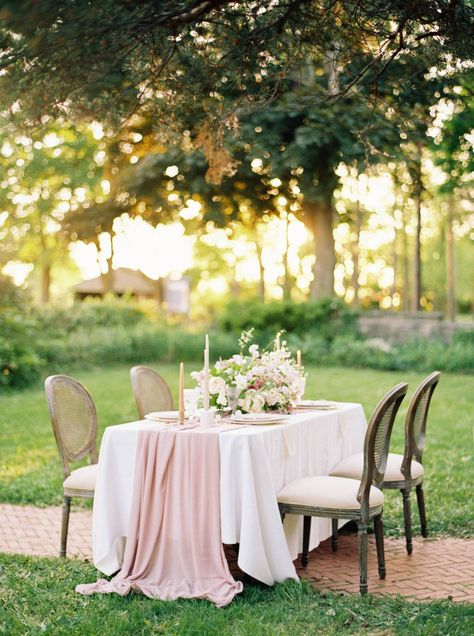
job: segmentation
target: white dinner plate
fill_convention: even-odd
[[[281,414],[255,413],[248,413],[250,414],[235,415],[230,418],[233,423],[242,424],[264,425],[269,424],[276,424],[285,421],[285,416]]]
[[[296,410],[326,410],[335,409],[337,405],[334,401],[320,400],[303,400],[296,404]]]
[[[151,412],[145,415],[145,419],[157,421],[166,421],[164,422],[178,421],[179,415],[179,411],[161,411],[157,412]]]

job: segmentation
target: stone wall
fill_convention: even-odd
[[[369,338],[380,338],[392,343],[398,343],[414,337],[436,337],[450,342],[456,330],[474,330],[474,321],[460,322],[452,322],[444,320],[443,315],[439,312],[403,312],[369,311],[361,314],[358,321],[361,332]]]

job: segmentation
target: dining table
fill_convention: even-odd
[[[367,423],[363,408],[359,403],[336,402],[329,408],[295,412],[286,416],[282,422],[270,425],[233,425],[225,420],[218,420],[211,430],[218,435],[219,488],[215,491],[220,499],[220,539],[223,544],[239,544],[237,564],[243,572],[268,585],[288,579],[298,580],[294,562],[302,547],[302,518],[287,514],[282,524],[276,494],[291,481],[313,475],[327,475],[342,459],[362,450]],[[93,563],[98,570],[107,575],[115,573],[122,567],[130,522],[130,513],[133,503],[137,456],[137,441],[144,431],[166,431],[167,423],[145,419],[107,427],[102,438],[93,510]],[[331,535],[331,520],[324,518],[314,518],[311,529],[310,550]],[[184,426],[179,435],[197,436],[207,429]]]

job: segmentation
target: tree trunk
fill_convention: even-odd
[[[403,255],[402,259],[403,277],[403,289],[402,306],[404,311],[409,311],[410,307],[410,279],[409,256],[408,238],[406,228],[406,210],[404,204],[401,211],[402,213],[402,221],[403,225],[402,234],[402,239]]]
[[[333,234],[333,220],[332,197],[328,196],[325,202],[314,202],[308,201],[304,202],[304,213],[308,224],[313,234],[316,259],[313,271],[314,277],[311,288],[311,297],[316,298],[329,297],[334,296],[334,284],[335,250]]]
[[[263,264],[262,255],[262,248],[259,240],[256,236],[255,244],[257,256],[259,267],[259,286],[258,284],[259,296],[263,302],[264,301],[266,292],[265,285],[265,269]]]
[[[102,284],[102,290],[104,295],[113,292],[114,275],[114,271],[112,267],[112,255],[107,261],[107,272],[101,274]]]
[[[235,272],[230,285],[231,294],[233,298],[237,299],[241,296],[240,295],[241,290],[239,282],[236,279],[235,274]]]
[[[414,268],[413,303],[413,311],[419,311],[421,308],[420,300],[421,302],[421,208],[422,186],[421,161],[421,150],[419,149],[417,153],[414,175],[414,182],[413,195],[415,203],[416,228],[415,235]]]
[[[41,303],[45,305],[49,303],[50,299],[51,275],[51,265],[46,264],[42,267],[41,276]]]
[[[289,239],[288,232],[289,228],[288,215],[286,216],[285,231],[285,247],[283,255],[284,278],[283,285],[283,299],[288,301],[291,297],[291,284],[289,272],[288,267],[288,257]]]
[[[355,214],[355,221],[354,225],[355,233],[355,239],[353,243],[352,252],[353,269],[352,276],[352,283],[354,294],[352,304],[355,308],[359,306],[359,291],[360,287],[359,280],[360,273],[359,268],[360,246],[360,235],[362,223],[360,205],[360,201],[358,200],[356,205]]]
[[[162,304],[164,300],[164,280],[161,276],[155,281],[154,286],[154,296],[156,300],[159,307],[161,307]]]
[[[334,96],[338,94],[340,90],[339,81],[339,73],[337,65],[337,60],[339,52],[339,46],[335,44],[325,52],[324,68],[328,79],[328,93],[330,96]]]
[[[106,258],[107,272],[101,274],[103,295],[114,292],[114,276],[113,263],[114,251],[113,238],[110,234],[110,254],[108,258]],[[97,245],[97,246],[99,250],[99,245]]]
[[[453,231],[454,201],[454,195],[450,195],[448,202],[448,205],[446,227],[445,233],[446,239],[446,260],[447,282],[447,316],[450,321],[455,321],[456,317],[456,299],[455,276],[455,249]]]
[[[397,292],[398,268],[398,233],[395,220],[395,215],[393,212],[394,225],[393,223],[394,236],[392,246],[391,262],[393,271],[393,279],[391,291],[392,310],[394,306],[394,299]]]

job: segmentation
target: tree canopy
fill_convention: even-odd
[[[2,0],[0,6],[0,107],[16,118],[31,124],[60,115],[79,115],[119,124],[141,108],[148,110],[155,127],[163,133],[188,128],[196,132],[205,120],[216,120],[229,126],[243,112],[255,109],[275,97],[284,78],[308,73],[307,61],[316,55],[323,55],[329,65],[346,69],[343,81],[334,79],[330,92],[332,97],[346,93],[361,83],[376,84],[390,63],[402,54],[423,55],[427,66],[474,58],[474,10],[469,0],[375,0],[339,2],[334,0],[266,0],[262,2],[218,0],[143,0],[139,3],[129,0],[74,0]],[[318,100],[328,97],[316,91],[309,98]]]
[[[57,127],[81,126],[88,120],[101,129],[100,160],[92,171],[90,194],[56,218],[56,189],[61,195],[64,172],[73,170],[75,186],[88,177],[73,165],[78,155],[67,165],[44,150],[25,159],[6,145],[1,162],[8,177],[22,178],[26,188],[42,188],[51,168],[59,180],[27,210],[12,204],[18,186],[5,179],[2,222],[9,241],[5,248],[5,259],[20,247],[20,231],[34,234],[34,214],[44,221],[51,254],[76,239],[96,242],[101,231],[113,235],[114,220],[124,212],[155,223],[184,219],[190,198],[202,205],[186,218],[190,231],[201,231],[208,222],[229,228],[239,223],[243,233],[276,214],[287,220],[290,214],[303,221],[314,237],[314,295],[334,294],[334,270],[337,260],[333,228],[354,218],[357,243],[363,216],[358,199],[355,210],[337,208],[335,194],[341,183],[338,167],[361,174],[371,164],[385,164],[397,183],[394,165],[403,166],[405,199],[416,202],[418,262],[421,226],[423,151],[434,151],[435,160],[448,176],[446,190],[466,186],[465,171],[473,165],[466,153],[471,149],[474,11],[471,0],[349,0],[267,0],[263,1],[189,0],[176,1],[86,0],[0,0],[0,119],[5,137],[21,134],[29,140]],[[454,111],[433,143],[429,138],[440,107],[447,104]],[[26,233],[22,256],[37,260]],[[22,165],[37,165],[41,168],[29,177]],[[107,184],[106,191],[95,191],[99,177]],[[357,277],[358,257],[354,251],[354,281]],[[89,158],[96,151],[85,141]]]

